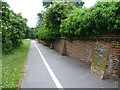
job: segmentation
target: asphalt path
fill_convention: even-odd
[[[58,52],[53,49],[49,49],[49,48],[39,43],[32,39],[30,47],[26,64],[25,73],[23,81],[21,85],[21,88],[118,88],[118,82],[110,80],[102,80],[95,77],[94,75],[90,74],[90,67],[84,63],[79,60],[77,60],[73,58],[67,56],[63,56],[58,53]]]

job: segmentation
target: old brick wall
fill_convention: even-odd
[[[58,41],[54,42],[54,49],[60,52],[63,44],[63,41],[61,40],[56,40]]]
[[[95,52],[96,48],[96,44],[95,46],[96,43],[88,41],[78,41],[80,40],[68,41],[67,39],[66,43],[67,49],[67,54],[70,56],[78,59],[89,64],[90,63],[92,62],[92,57]]]
[[[109,58],[107,63],[107,67],[106,71],[108,76],[106,76],[112,79],[117,80],[119,79],[116,77],[120,77],[120,64],[119,66],[120,62],[120,42],[112,42],[111,48],[112,50],[111,55],[110,53]]]
[[[69,40],[64,39],[66,38],[60,38],[62,39],[58,40],[51,44],[51,47],[58,51],[63,55],[67,55],[75,58],[84,62],[90,66],[90,70],[91,74],[92,74],[99,78],[104,79],[109,79],[118,80],[118,76],[120,75],[120,37],[97,37],[99,38],[93,37],[95,38],[86,39],[88,40],[75,39],[71,41]],[[38,42],[39,42],[46,45],[47,43],[41,40],[38,40]]]
[[[119,42],[115,41],[113,42],[109,42],[102,40],[98,41],[90,40],[86,41],[82,40],[74,40],[70,41],[68,40],[62,39],[60,40],[55,42],[54,45],[54,49],[55,49],[61,53],[65,53],[69,56],[73,57],[77,59],[87,63],[87,64],[91,66],[90,69],[90,71],[91,73],[99,78],[104,79],[108,78],[112,79],[117,80],[119,67],[118,66],[118,62],[119,62],[118,58],[118,54],[120,51],[118,51],[119,47]]]
[[[96,42],[96,49],[95,53],[92,57],[92,58],[91,73],[95,75],[99,78],[103,79],[106,78],[110,78],[106,76],[108,76],[108,73],[106,72],[108,61],[109,63],[110,58],[112,55],[112,47],[110,47],[114,44],[112,43],[101,41],[98,42]]]

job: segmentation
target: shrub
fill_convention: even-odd
[[[119,27],[120,21],[120,12],[119,14],[120,8],[120,3],[118,2],[99,2],[97,3],[92,7],[88,9],[79,9],[70,14],[67,19],[62,20],[62,22],[60,26],[60,32],[62,35],[63,36],[70,37],[68,38],[76,36],[79,37],[83,37],[96,36],[108,34],[120,34],[120,25]]]

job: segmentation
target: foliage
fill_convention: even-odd
[[[80,2],[72,2],[77,6],[75,7],[82,8],[85,3],[82,1]]]
[[[2,65],[3,63],[2,68],[2,88],[20,88],[20,81],[23,74],[23,72],[22,74],[23,70],[26,58],[27,58],[28,50],[29,50],[30,42],[29,40],[24,40],[22,46],[19,48],[14,49],[14,52],[11,54],[7,55],[3,55],[2,60]]]
[[[31,39],[35,39],[36,37],[36,33],[37,33],[36,29],[32,28],[31,27],[30,34]]]
[[[43,2],[43,7],[46,8],[51,7],[49,6],[53,4],[53,2]]]
[[[41,24],[42,26],[43,21],[44,23],[45,11],[41,11],[43,12],[37,14],[38,18],[37,26],[38,28]]]
[[[90,36],[94,36],[107,35],[113,34],[114,35],[120,34],[120,2],[97,2],[93,7],[89,8],[80,8],[76,6],[78,4],[73,3],[69,3],[63,2],[65,3],[61,2],[63,3],[56,3],[52,4],[52,6],[48,8],[42,18],[43,18],[42,21],[43,19],[42,23],[37,30],[38,30],[37,37],[44,40],[53,40],[53,41],[58,38],[62,36],[63,36],[67,37],[71,39],[71,37],[81,37],[85,38]]]
[[[52,41],[56,39],[54,38],[56,37],[52,36],[56,34],[47,28],[46,27],[43,23],[38,29],[37,36],[39,38],[42,40],[44,40],[48,42],[52,42]]]
[[[2,31],[2,47],[3,53],[7,53],[11,51],[13,49],[11,48],[18,47],[22,44],[22,41],[23,31],[26,30],[26,21],[27,23],[26,19],[25,19],[20,15],[22,14],[17,14],[13,12],[13,11],[9,9],[9,5],[5,2],[2,2],[2,10],[0,11],[2,14],[2,20],[0,22],[3,24],[1,25]]]
[[[82,8],[81,7],[85,4],[82,0],[81,2],[71,2],[73,3],[77,6],[76,7]],[[43,7],[46,8],[51,7],[49,6],[53,4],[53,2],[43,2]],[[68,0],[66,0],[66,1],[67,1]]]
[[[23,33],[23,37],[21,38],[26,39],[35,39],[36,37],[36,31],[37,33],[36,29],[28,27],[27,27],[25,31]]]
[[[76,6],[72,3],[59,2],[55,2],[51,7],[46,10],[44,17],[44,21],[42,25],[40,25],[38,32],[38,37],[41,39],[49,40],[53,41],[61,36],[60,32],[59,32],[61,21],[61,20],[66,19],[68,14],[70,14],[70,12],[76,9]]]
[[[61,27],[60,32],[62,35],[63,36],[70,37],[68,38],[76,36],[79,37],[84,37],[100,35],[111,34],[120,34],[120,19],[119,21],[120,17],[120,2],[99,2],[97,3],[92,7],[88,9],[84,8],[85,9],[79,9],[70,14],[67,19],[62,20],[62,22],[60,26]]]

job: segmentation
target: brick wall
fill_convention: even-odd
[[[94,39],[86,41],[84,40],[72,40],[74,41],[65,40],[63,37],[62,39],[55,42],[54,45],[54,49],[55,49],[61,53],[61,54],[70,56],[87,63],[87,64],[91,66],[90,69],[91,74],[92,74],[99,78],[104,79],[109,79],[107,78],[111,79],[118,80],[119,69],[120,69],[118,65],[119,61],[118,58],[120,54],[120,42],[116,41],[112,41],[106,42],[108,41],[101,39],[103,40],[97,41],[99,40],[94,40]]]
[[[111,46],[112,52],[110,57],[109,58],[107,65],[107,69],[106,70],[107,74],[109,77],[110,78],[114,78],[115,80],[119,79],[117,78],[120,74],[120,65],[119,67],[120,60],[120,42],[113,42],[113,44]]]
[[[53,48],[59,52],[63,55],[67,55],[75,58],[84,62],[90,66],[90,70],[91,74],[92,74],[99,78],[104,79],[109,79],[118,80],[118,76],[120,75],[120,41],[120,37],[110,37],[106,36],[108,37],[93,37],[86,40],[79,39],[75,39],[71,41],[67,40],[64,38],[62,38],[51,44],[51,48]],[[41,40],[38,40],[38,42],[39,42],[46,45],[47,43]]]
[[[95,46],[96,43],[88,41],[82,41],[76,40],[72,41],[72,42],[67,40],[66,42],[67,50],[67,54],[70,56],[78,59],[89,64],[90,63],[92,62],[92,57],[95,52],[96,48],[96,44]]]

